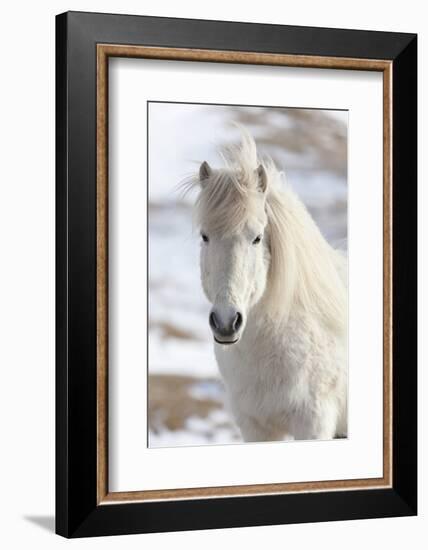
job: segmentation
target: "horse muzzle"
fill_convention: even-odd
[[[210,313],[209,318],[209,322],[215,341],[220,344],[225,345],[229,345],[237,343],[241,335],[244,322],[243,316],[241,312],[233,308],[213,308]]]

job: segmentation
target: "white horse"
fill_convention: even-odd
[[[254,139],[244,130],[240,147],[227,149],[223,156],[227,167],[216,170],[203,161],[198,174],[188,185],[198,185],[200,190],[196,203],[197,222],[201,231],[201,278],[204,291],[212,305],[209,320],[215,342],[215,355],[225,384],[228,405],[245,441],[273,441],[293,437],[297,439],[328,439],[347,436],[347,270],[345,255],[329,246],[301,201],[285,182],[271,160],[258,158]]]

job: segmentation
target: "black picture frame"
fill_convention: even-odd
[[[417,509],[417,154],[417,35],[411,34],[211,21],[73,12],[57,15],[56,25],[56,533],[66,537],[75,537],[341,520],[416,515]],[[392,314],[393,482],[390,488],[333,491],[201,499],[97,504],[97,352],[96,277],[97,267],[96,182],[97,162],[96,47],[99,43],[211,50],[235,51],[392,61],[392,182],[392,263],[393,267]]]

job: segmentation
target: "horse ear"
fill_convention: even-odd
[[[264,166],[260,164],[257,169],[258,183],[258,189],[264,194],[267,188],[267,175]]]
[[[199,178],[202,185],[204,181],[204,180],[208,179],[211,175],[212,174],[212,170],[208,163],[205,160],[201,165],[199,171]]]

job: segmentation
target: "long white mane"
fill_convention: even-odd
[[[196,175],[184,183],[185,189],[201,185],[196,204],[196,221],[198,225],[205,224],[221,233],[238,231],[255,209],[258,190],[258,166],[263,166],[267,179],[265,210],[268,219],[267,232],[270,254],[270,263],[267,289],[261,303],[267,315],[273,318],[287,319],[296,308],[317,316],[322,323],[337,332],[345,331],[347,314],[346,259],[342,253],[333,249],[323,236],[302,202],[287,183],[270,158],[262,158],[258,156],[255,142],[251,135],[242,129],[242,140],[240,146],[224,148],[221,153],[225,163],[225,168],[214,170],[206,185]]]

